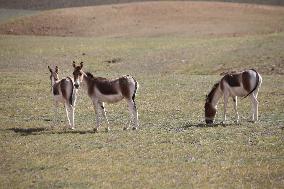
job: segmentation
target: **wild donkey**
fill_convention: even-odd
[[[87,72],[86,73],[82,70],[83,66],[83,62],[82,61],[78,67],[73,60],[74,73],[73,71],[75,85],[74,83],[75,88],[79,88],[81,82],[86,83],[87,87],[88,94],[92,101],[94,105],[96,116],[96,128],[93,130],[96,132],[100,126],[100,120],[99,111],[103,114],[108,126],[106,130],[109,131],[109,123],[106,114],[104,106],[104,102],[111,103],[115,103],[124,99],[127,101],[129,107],[130,115],[130,124],[123,129],[128,129],[132,122],[134,122],[133,129],[137,129],[138,125],[138,114],[135,101],[135,98],[138,87],[138,83],[133,77],[128,75],[112,80],[100,77],[94,77],[91,73]]]
[[[236,120],[238,124],[239,120],[239,115],[237,109],[237,97],[245,97],[250,96],[252,104],[252,113],[253,111],[252,118],[253,122],[258,120],[258,102],[257,100],[258,92],[262,82],[262,78],[258,72],[254,69],[250,69],[239,73],[233,72],[225,75],[221,80],[221,81],[215,84],[206,98],[205,109],[205,122],[208,124],[212,124],[214,120],[216,114],[218,101],[223,95],[224,99],[224,118],[223,122],[227,121],[226,120],[226,111],[228,99],[230,97],[232,97],[234,102],[234,109],[236,113],[237,118]]]
[[[56,66],[54,72],[48,65],[48,68],[51,74],[50,76],[52,92],[54,99],[55,112],[54,118],[54,122],[58,123],[58,106],[60,102],[64,103],[67,116],[68,124],[69,129],[74,129],[74,114],[76,98],[77,89],[74,89],[73,84],[73,79],[69,77],[59,80],[58,75],[58,67]]]

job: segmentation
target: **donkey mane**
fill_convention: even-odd
[[[214,84],[211,90],[207,96],[206,99],[206,101],[211,102],[215,93],[217,88],[218,88],[219,84],[219,82],[218,82]]]
[[[88,78],[96,79],[94,78],[96,77],[92,76],[94,75],[89,72],[84,73],[86,74]]]

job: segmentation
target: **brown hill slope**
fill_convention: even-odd
[[[43,35],[66,36],[106,36],[110,37],[129,36],[147,36],[170,35],[202,36],[205,35],[237,35],[258,34],[284,31],[284,7],[280,7],[253,5],[225,3],[193,2],[144,2],[142,3],[136,3],[90,7],[70,8],[46,11],[44,11],[39,14],[33,16],[25,17],[0,25],[0,33],[5,34]]]

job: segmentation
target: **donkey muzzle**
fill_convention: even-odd
[[[213,120],[211,119],[205,119],[206,124],[213,124]]]
[[[74,86],[77,90],[79,88],[79,84],[75,83]]]

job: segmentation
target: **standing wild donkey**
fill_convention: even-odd
[[[81,82],[86,83],[87,87],[88,94],[92,101],[94,105],[96,116],[96,128],[93,130],[96,132],[100,125],[100,119],[99,112],[102,113],[108,125],[107,130],[108,132],[109,128],[109,123],[106,114],[104,106],[104,102],[110,103],[114,103],[120,101],[124,98],[127,102],[129,107],[130,115],[130,124],[123,129],[128,129],[133,121],[134,123],[133,129],[137,129],[138,125],[138,114],[135,101],[135,96],[138,88],[138,84],[136,80],[131,76],[127,75],[128,76],[123,76],[119,78],[111,80],[105,78],[99,77],[94,77],[91,73],[82,71],[83,63],[82,61],[78,67],[73,60],[74,73],[73,71],[75,85],[74,83],[75,88],[79,88]]]
[[[230,73],[225,75],[221,80],[221,81],[215,84],[206,98],[205,109],[205,120],[207,124],[212,124],[214,120],[216,114],[218,101],[223,95],[224,99],[224,123],[226,120],[226,111],[228,99],[230,97],[232,97],[234,102],[234,108],[236,113],[237,119],[237,124],[239,120],[239,115],[237,109],[237,97],[245,97],[250,96],[252,104],[252,120],[257,122],[258,118],[258,102],[257,100],[258,92],[262,82],[262,78],[258,72],[252,69],[237,73]]]
[[[54,118],[54,122],[58,123],[58,106],[60,102],[64,103],[66,111],[68,123],[68,127],[71,129],[74,129],[74,114],[76,98],[77,89],[74,89],[73,84],[73,79],[69,77],[59,80],[58,75],[58,67],[56,66],[54,72],[48,65],[48,68],[51,74],[50,77],[51,82],[52,92],[54,99],[55,112]]]

